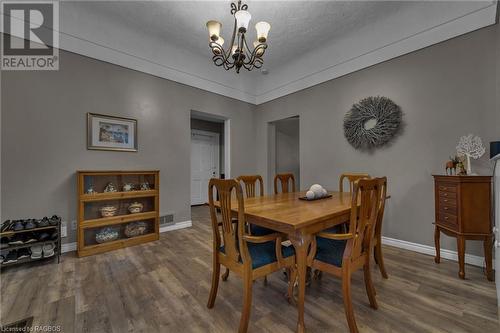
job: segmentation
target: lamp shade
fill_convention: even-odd
[[[500,159],[500,141],[492,141],[494,142],[490,142],[490,159],[494,160],[499,159]]]
[[[262,43],[266,42],[268,35],[269,32],[271,27],[269,23],[261,21],[262,22],[258,22],[255,26],[257,33],[257,37],[258,41]]]
[[[209,33],[209,38],[213,41],[217,41],[220,36],[220,33],[222,25],[220,22],[213,20],[211,20],[206,23]]]
[[[246,32],[247,29],[251,18],[251,14],[247,11],[243,10],[238,10],[234,15],[237,23],[237,27],[238,31],[242,32]]]

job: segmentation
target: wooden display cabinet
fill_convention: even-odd
[[[86,256],[153,241],[159,239],[159,171],[77,171],[78,193],[78,257]],[[113,216],[104,217],[100,209],[106,206],[113,206],[116,210]],[[142,212],[131,213],[128,208],[133,202],[142,204]],[[142,233],[131,235],[130,231],[139,225]],[[105,188],[111,183],[117,191],[111,192],[105,192]],[[112,235],[109,240],[102,241],[105,234]],[[123,187],[127,184],[133,188]]]

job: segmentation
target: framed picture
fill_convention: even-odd
[[[138,150],[137,133],[137,120],[135,119],[111,116],[92,113],[87,113],[87,148],[95,150],[131,151],[135,152]]]

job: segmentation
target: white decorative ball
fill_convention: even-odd
[[[328,196],[326,195],[328,194],[326,189],[323,188],[322,191],[322,197]]]
[[[315,198],[315,194],[314,192],[309,190],[309,191],[306,192],[306,198],[309,200],[311,200]]]
[[[322,197],[323,190],[322,186],[318,184],[315,184],[310,187],[310,191],[314,192],[315,197],[318,198]]]

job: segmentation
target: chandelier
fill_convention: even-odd
[[[252,15],[247,11],[249,5],[243,4],[241,0],[236,3],[231,3],[231,13],[234,17],[234,26],[230,44],[227,50],[223,49],[224,40],[220,34],[222,26],[220,22],[214,20],[208,21],[206,25],[209,32],[209,45],[213,54],[212,60],[216,66],[223,66],[224,69],[228,70],[235,68],[237,74],[242,66],[249,71],[255,68],[260,68],[263,64],[263,56],[267,47],[267,38],[271,25],[266,22],[258,22],[255,26],[257,33],[257,40],[253,42],[253,48],[249,47],[246,35],[249,23]]]

